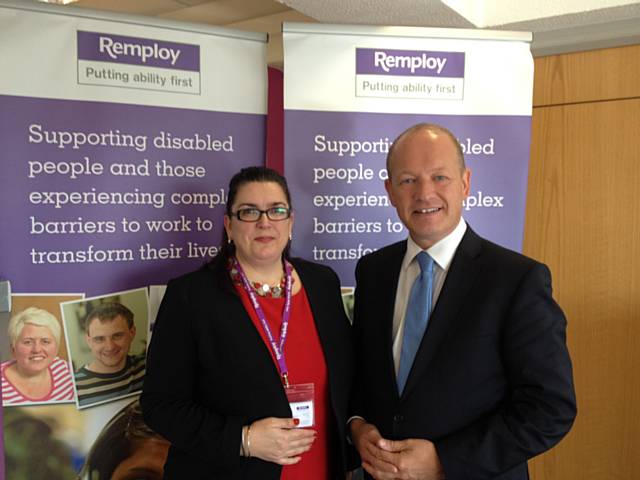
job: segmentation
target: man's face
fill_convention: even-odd
[[[457,155],[457,151],[450,137],[439,131],[419,130],[402,138],[395,147],[389,168],[390,179],[384,183],[391,202],[395,207],[400,218],[409,231],[413,240],[423,249],[429,248],[454,230],[460,220],[462,209],[462,203],[469,193],[470,185],[470,171],[466,169],[462,171]]]
[[[111,320],[102,321],[95,317],[89,324],[86,335],[86,340],[93,354],[94,360],[90,365],[90,369],[98,373],[114,373],[124,368],[129,350],[136,333],[135,325],[130,329],[125,318],[119,315]]]

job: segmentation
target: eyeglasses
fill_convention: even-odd
[[[263,214],[266,214],[267,218],[272,221],[282,221],[287,219],[291,216],[291,211],[289,208],[281,206],[276,206],[263,210],[253,207],[239,209],[234,213],[231,214],[232,217],[235,217],[239,220],[245,222],[258,222],[261,218]]]

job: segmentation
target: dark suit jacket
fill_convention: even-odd
[[[219,261],[216,268],[204,268],[171,281],[168,286],[155,325],[148,353],[147,369],[141,402],[145,419],[148,425],[172,443],[165,467],[165,478],[186,479],[280,479],[281,469],[279,465],[254,458],[247,459],[239,456],[242,426],[266,417],[292,417],[276,365]],[[308,296],[327,364],[329,378],[330,406],[334,421],[331,427],[333,464],[342,472],[346,467],[346,416],[352,378],[353,364],[350,326],[343,308],[337,275],[329,268],[294,258],[292,263],[297,271]]]
[[[378,427],[383,437],[392,439],[423,438],[434,442],[448,480],[499,479],[519,480],[528,478],[526,461],[556,444],[570,430],[576,411],[571,364],[565,341],[566,322],[562,311],[552,298],[550,273],[546,266],[483,239],[468,228],[454,257],[402,395],[398,395],[392,356],[392,321],[397,283],[407,242],[397,243],[363,257],[357,265],[354,331],[357,379],[352,413],[360,415]]]

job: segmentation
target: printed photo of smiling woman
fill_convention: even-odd
[[[30,307],[12,316],[8,325],[8,334],[12,359],[1,364],[2,387],[2,402],[4,406],[43,403],[66,403],[74,401],[74,391],[68,362],[57,356],[61,339],[61,325],[55,316],[49,312],[40,308]]]

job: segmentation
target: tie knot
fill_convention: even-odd
[[[434,262],[433,258],[429,254],[422,250],[416,257],[417,260],[420,266],[421,272],[424,273],[431,274],[433,270]]]

